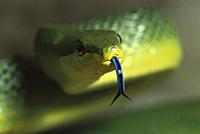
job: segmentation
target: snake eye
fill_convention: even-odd
[[[78,40],[76,43],[76,48],[79,55],[80,56],[84,55],[85,53],[85,48],[83,44],[84,43]]]
[[[117,35],[118,39],[120,42],[121,43],[122,43],[122,39],[120,35],[118,33]]]

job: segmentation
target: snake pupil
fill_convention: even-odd
[[[77,48],[76,48],[80,56],[84,55],[85,53],[85,48],[82,42],[81,41],[77,41]]]

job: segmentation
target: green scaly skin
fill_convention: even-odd
[[[17,68],[17,65],[11,61],[9,60],[1,60],[0,63],[0,105],[0,132],[3,132],[12,129],[12,126],[17,123],[18,117],[21,112],[22,104],[22,96],[20,96],[20,89],[22,85],[22,78],[21,74]]]
[[[125,78],[127,72],[134,75],[133,79],[155,73],[175,68],[179,63],[181,56],[181,51],[177,36],[173,26],[170,22],[167,16],[162,13],[158,10],[152,9],[147,10],[143,9],[140,9],[135,12],[128,12],[102,20],[92,21],[86,23],[82,23],[62,26],[50,26],[40,29],[36,38],[36,54],[46,73],[65,88],[67,82],[68,87],[65,91],[77,89],[76,93],[89,91],[90,89],[95,95],[95,97],[90,96],[89,98],[87,94],[78,97],[69,95],[64,99],[59,101],[59,96],[55,96],[54,100],[49,100],[48,104],[57,100],[59,105],[57,108],[50,105],[46,106],[45,102],[39,106],[35,106],[30,110],[26,110],[21,102],[22,98],[18,93],[19,86],[22,81],[17,77],[13,80],[10,72],[12,65],[7,66],[7,62],[2,61],[0,67],[2,74],[0,88],[3,92],[0,94],[0,98],[2,101],[0,112],[0,126],[2,126],[0,133],[10,132],[22,132],[26,133],[31,132],[37,132],[58,126],[64,123],[69,125],[74,122],[76,122],[99,113],[105,112],[108,108],[108,103],[114,95],[107,91],[101,91],[104,93],[97,92],[92,90],[102,87],[102,83],[96,85],[91,88],[82,88],[78,89],[72,87],[75,85],[86,87],[97,81],[103,75],[113,71],[114,67],[104,67],[99,63],[94,63],[97,59],[102,61],[104,57],[92,53],[78,58],[78,53],[74,51],[75,47],[71,46],[66,47],[72,49],[73,53],[67,52],[65,57],[59,57],[60,53],[56,51],[58,46],[66,43],[71,45],[78,38],[90,47],[93,45],[101,48],[103,52],[107,52],[110,46],[114,44],[125,52],[125,59],[123,63],[123,68],[125,68]],[[169,44],[169,48],[173,48],[174,51],[165,52],[170,55],[163,58],[161,48],[165,48],[166,43],[162,43],[172,39],[173,43]],[[132,57],[138,62],[134,63],[134,69],[130,69],[126,66],[130,66],[127,61],[132,61]],[[160,61],[150,62],[147,57],[154,60],[156,55]],[[79,68],[78,73],[74,76],[75,71],[71,70],[73,67]],[[167,58],[167,60],[163,67],[155,62],[160,63]],[[8,83],[14,83],[14,80],[17,86],[7,86]],[[114,77],[110,80],[105,82],[113,83],[116,78]],[[118,33],[121,37],[123,41],[121,44],[117,35]],[[6,66],[9,70],[8,73],[3,73]],[[85,63],[82,61],[89,61],[88,64],[83,65],[79,62]],[[4,77],[8,76],[9,82],[5,82]],[[129,93],[130,95],[136,93],[131,90]],[[65,76],[69,77],[71,80],[69,84],[69,80]],[[136,69],[136,73],[130,71]],[[142,72],[140,69],[145,66]],[[156,65],[161,67],[156,69]],[[94,72],[99,69],[99,73]],[[90,77],[85,77],[87,73]],[[122,104],[119,101],[117,105]],[[62,66],[59,61],[63,62]],[[150,69],[146,67],[150,65]],[[8,110],[5,114],[4,110]],[[131,77],[127,77],[128,80]],[[9,94],[6,93],[8,90]],[[114,89],[113,87],[109,89]]]

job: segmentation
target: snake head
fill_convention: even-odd
[[[81,31],[72,29],[72,30],[69,29],[60,34],[60,30],[57,34],[54,29],[53,35],[60,35],[58,36],[52,36],[50,43],[55,43],[53,44],[46,44],[38,43],[36,46],[36,52],[40,63],[43,67],[47,74],[64,88],[68,92],[69,90],[75,93],[85,92],[85,88],[89,90],[88,86],[89,86],[97,81],[105,74],[115,70],[114,66],[111,62],[112,57],[115,56],[119,58],[120,62],[122,62],[124,58],[124,54],[122,48],[122,40],[120,36],[116,32],[109,30],[83,30]],[[45,35],[39,35],[43,37]]]

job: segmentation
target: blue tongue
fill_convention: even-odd
[[[123,72],[119,59],[115,56],[113,56],[111,60],[113,62],[116,72],[118,84],[118,90],[117,94],[110,104],[110,108],[112,105],[120,95],[122,95],[131,101],[132,101],[132,99],[128,97],[125,93],[125,83],[124,79]]]
[[[112,56],[112,61],[115,67],[117,77],[118,85],[118,93],[119,91],[122,95],[125,91],[125,85],[123,73],[121,65],[118,58],[115,56],[113,58]]]

